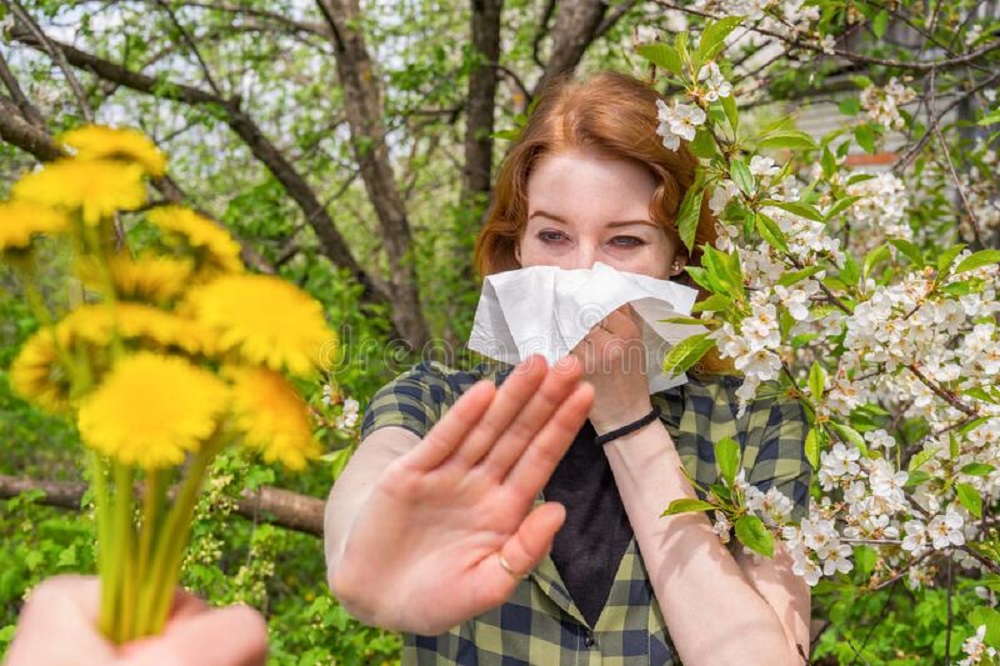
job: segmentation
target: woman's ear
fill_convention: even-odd
[[[514,252],[515,261],[519,267],[521,266],[520,247],[519,241],[518,243],[515,243]]]
[[[670,269],[670,276],[675,277],[683,273],[688,261],[688,255],[680,253],[674,256]]]

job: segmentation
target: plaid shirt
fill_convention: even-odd
[[[486,666],[601,664],[605,666],[680,665],[680,661],[674,649],[634,537],[619,566],[606,603],[595,626],[589,626],[571,598],[551,558],[546,557],[505,603],[439,636],[404,635],[404,664]],[[794,501],[793,519],[798,520],[807,512],[811,469],[803,450],[808,425],[801,404],[788,398],[762,397],[749,405],[744,415],[738,418],[735,392],[742,380],[732,376],[689,377],[688,383],[651,396],[688,472],[704,487],[717,481],[713,443],[728,436],[740,443],[748,482],[764,491],[775,486]],[[492,378],[499,386],[514,367],[483,363],[469,372],[457,371],[432,360],[413,367],[377,392],[368,406],[362,424],[362,439],[383,426],[400,426],[422,438],[464,391],[482,378]]]

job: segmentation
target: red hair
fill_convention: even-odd
[[[666,149],[656,131],[658,124],[656,101],[661,98],[651,86],[629,75],[604,71],[582,82],[560,81],[544,90],[519,138],[501,166],[494,188],[494,200],[475,244],[474,262],[480,277],[518,268],[515,249],[527,223],[527,183],[534,167],[543,156],[571,149],[591,150],[607,157],[635,162],[652,174],[657,183],[650,205],[650,216],[669,234],[679,236],[674,222],[682,200],[695,179],[698,161],[683,140],[677,151]],[[693,249],[688,259],[688,265],[700,266],[701,244],[714,244],[716,239],[715,220],[707,204],[707,198],[703,196]],[[706,372],[728,370],[729,364],[718,360],[715,354],[709,354],[699,363]],[[674,280],[697,289],[685,272]]]

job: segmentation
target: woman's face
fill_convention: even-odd
[[[516,256],[521,266],[552,265],[566,269],[589,268],[598,260],[621,271],[643,274],[665,280],[682,272],[687,257],[676,234],[669,234],[649,216],[649,206],[657,184],[652,175],[636,163],[604,157],[593,152],[570,150],[547,155],[537,163],[527,182],[528,221],[516,248]]]

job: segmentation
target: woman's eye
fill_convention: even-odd
[[[564,236],[561,232],[553,231],[542,231],[537,234],[538,238],[544,242],[556,242],[562,240]]]
[[[617,236],[612,239],[613,244],[623,247],[638,247],[646,244],[644,240],[640,238],[631,236]]]

